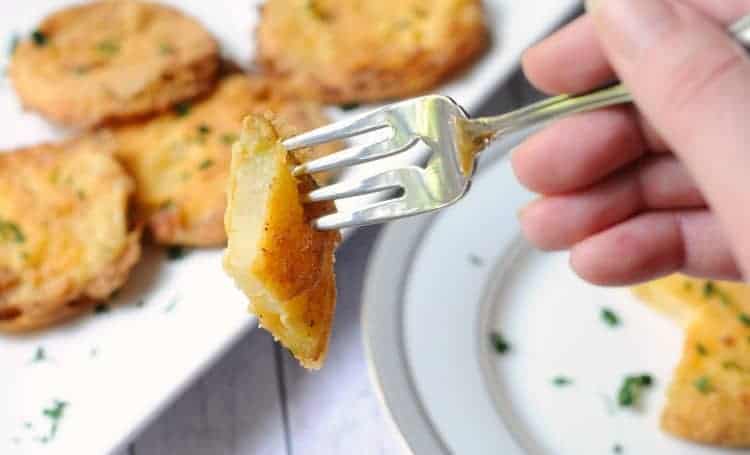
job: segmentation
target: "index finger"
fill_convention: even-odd
[[[523,70],[530,82],[542,91],[552,94],[567,93],[583,93],[600,87],[614,80],[616,76],[605,55],[598,41],[593,23],[587,15],[582,15],[525,52],[522,59]],[[678,3],[686,3],[706,14],[722,24],[729,24],[750,10],[750,0],[728,0],[717,2],[713,0],[672,0]]]

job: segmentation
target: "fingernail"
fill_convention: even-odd
[[[600,2],[599,0],[586,0],[585,3],[585,7],[586,9],[589,13],[593,13],[596,7]]]
[[[523,217],[524,213],[529,206],[531,204],[528,204],[518,209],[516,213],[517,218],[520,219]]]
[[[640,50],[651,46],[670,28],[676,23],[677,18],[672,6],[663,0],[586,0],[586,8],[592,16],[599,30],[620,52],[631,55]]]

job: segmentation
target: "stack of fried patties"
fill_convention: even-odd
[[[263,7],[258,31],[259,61],[263,72],[249,74],[227,68],[238,66],[221,61],[218,41],[196,20],[169,6],[135,0],[110,0],[82,4],[53,13],[15,47],[8,73],[23,106],[70,130],[68,140],[0,153],[0,332],[23,332],[43,328],[90,310],[122,287],[140,257],[142,237],[164,246],[221,247],[226,241],[223,223],[231,147],[237,138],[243,117],[251,113],[273,116],[291,132],[300,132],[327,123],[321,102],[349,103],[387,99],[426,91],[461,68],[484,48],[486,37],[479,0],[344,2],[313,0],[269,0]],[[298,160],[333,152],[336,144],[299,154]]]

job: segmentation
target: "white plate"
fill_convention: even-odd
[[[393,223],[381,236],[370,263],[364,293],[363,329],[372,375],[386,408],[408,447],[417,455],[472,454],[545,454],[572,455],[613,453],[614,446],[619,443],[627,454],[702,455],[738,452],[696,446],[669,437],[657,428],[665,390],[681,350],[681,333],[677,326],[638,303],[627,289],[601,288],[584,283],[568,268],[567,253],[544,254],[532,250],[521,241],[515,213],[531,196],[516,183],[507,160],[479,167],[480,174],[467,197],[455,206],[436,215]],[[655,379],[639,410],[619,409],[613,400],[625,375],[651,373]],[[503,356],[493,351],[488,336],[496,329],[511,343],[511,350]],[[623,325],[612,329],[599,318],[603,306],[618,312]],[[560,374],[575,381],[568,387],[555,387],[551,381]]]
[[[220,251],[199,251],[178,262],[165,263],[161,252],[155,250],[148,253],[119,299],[124,304],[103,315],[84,318],[78,323],[27,338],[0,338],[0,454],[52,453],[57,454],[98,455],[116,452],[128,442],[199,374],[207,368],[237,339],[256,324],[246,313],[244,299],[220,269]],[[497,25],[491,50],[468,72],[439,91],[455,98],[470,111],[475,110],[516,67],[521,51],[559,22],[579,2],[575,0],[487,1],[489,22]],[[169,0],[174,4],[200,19],[219,37],[226,55],[246,65],[253,53],[252,30],[256,21],[258,1],[238,1],[214,2]],[[3,76],[0,80],[0,122],[3,126],[0,148],[11,148],[61,138],[66,132],[51,126],[34,114],[23,113],[8,81]],[[0,67],[5,66],[11,39],[15,33],[28,34],[41,17],[58,8],[75,2],[64,0],[25,0],[21,2],[3,2],[0,6]],[[44,444],[34,441],[49,431],[49,424],[40,413],[57,399],[70,402],[54,442]],[[38,364],[29,363],[40,346],[51,360]],[[332,108],[334,116],[349,115]],[[142,307],[134,306],[137,301],[146,302]]]

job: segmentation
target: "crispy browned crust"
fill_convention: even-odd
[[[143,124],[135,124],[114,129],[120,145],[117,155],[136,179],[138,209],[155,240],[162,244],[178,244],[194,246],[223,246],[226,241],[223,220],[226,204],[225,188],[228,179],[232,142],[227,137],[239,137],[242,118],[249,113],[274,113],[283,124],[285,133],[292,134],[322,125],[329,121],[318,103],[291,100],[278,95],[274,83],[260,76],[230,75],[220,81],[215,92],[205,99],[190,106],[186,116],[168,112]],[[338,150],[339,144],[327,144],[316,148],[314,152],[303,152],[303,159]]]
[[[43,20],[38,28],[48,40],[43,46],[35,45],[32,39],[23,40],[14,52],[9,70],[12,81],[25,107],[38,111],[53,121],[69,126],[90,127],[165,110],[176,103],[206,93],[213,85],[219,69],[219,45],[202,25],[171,7],[137,0],[109,0],[92,2],[60,10]]]
[[[369,102],[415,95],[430,90],[468,66],[486,49],[489,41],[480,0],[442,0],[431,2],[420,0],[390,0],[356,3],[331,0],[268,0],[261,10],[261,20],[257,30],[259,63],[267,74],[283,82],[286,89],[296,95],[331,103]]]
[[[300,203],[300,195],[317,187],[309,175],[297,180],[291,175],[289,155],[280,145],[278,135],[269,122],[259,117],[248,117],[242,139],[233,152],[232,175],[229,187],[229,203],[226,226],[229,237],[229,245],[225,259],[225,267],[250,298],[250,309],[258,315],[261,326],[267,329],[307,368],[320,369],[326,356],[336,302],[334,263],[334,252],[341,239],[338,231],[318,231],[312,227],[311,221],[336,209],[332,202],[305,204]],[[253,245],[246,244],[254,238]]]
[[[115,143],[111,136],[100,134],[80,138],[56,144],[47,144],[0,155],[0,185],[6,189],[0,201],[0,218],[17,226],[22,237],[0,233],[0,332],[19,333],[41,329],[79,315],[107,298],[124,284],[132,268],[140,257],[140,228],[131,226],[127,207],[133,192],[133,182],[113,156]]]
[[[636,287],[634,292],[651,306],[674,317],[687,328],[682,356],[667,394],[667,403],[663,411],[661,423],[664,430],[678,437],[704,444],[729,447],[750,447],[750,328],[741,320],[740,315],[750,313],[750,287],[739,283],[715,282],[713,292],[705,292],[706,281],[676,275]],[[705,381],[699,388],[699,381]]]

